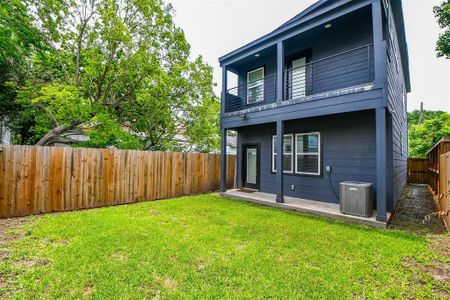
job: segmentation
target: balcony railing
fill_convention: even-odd
[[[303,65],[285,70],[283,74],[284,81],[283,100],[293,100],[305,98],[307,96],[331,91],[373,82],[373,46],[370,44],[314,61],[306,63]],[[240,85],[227,91],[226,96],[226,112],[238,111],[250,107],[276,102],[276,87],[277,75],[272,75],[257,81]]]
[[[259,80],[240,85],[234,88],[228,89],[226,96],[226,106],[227,112],[235,111],[243,109],[247,107],[258,106],[267,103],[271,102],[275,102],[276,96],[276,75],[271,75]]]

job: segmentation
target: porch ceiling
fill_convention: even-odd
[[[309,43],[316,39],[324,39],[326,41],[328,36],[336,34],[336,30],[348,30],[351,35],[352,25],[355,21],[361,19],[368,23],[371,27],[371,6],[365,6],[361,8],[337,18],[329,22],[333,26],[330,28],[326,28],[322,25],[317,26],[289,38],[284,41],[285,51],[285,56],[293,54],[310,47]],[[258,62],[262,65],[267,62],[272,60],[275,62],[277,55],[276,43],[257,52],[258,56],[254,57],[256,53],[252,53],[238,60],[227,65],[227,69],[235,73],[238,73],[242,71],[247,71],[249,65],[259,65]],[[334,45],[330,45],[332,49]]]

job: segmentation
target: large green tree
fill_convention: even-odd
[[[429,111],[425,110],[423,113],[424,114],[423,123],[419,124],[420,115],[421,113],[418,109],[408,113],[408,120],[409,128],[408,132],[409,142],[409,156],[415,158],[424,158],[428,150],[444,136],[450,136],[450,114],[442,111]]]
[[[43,13],[43,7],[51,8],[56,7],[45,0],[41,2],[36,2],[32,0],[23,1],[13,0],[0,0],[0,120],[17,115],[17,113],[23,111],[23,107],[16,101],[15,101],[19,90],[29,76],[32,56],[49,49],[49,44],[45,38],[45,32],[33,25],[37,22],[36,16]],[[27,136],[29,124],[28,119],[21,119],[17,118],[16,122],[8,124],[21,136]],[[33,6],[36,17],[29,13],[28,8]],[[50,30],[54,26],[47,26]]]
[[[159,0],[84,0],[72,1],[68,0],[48,1],[52,4],[32,11],[24,10],[24,14],[37,21],[25,24],[26,28],[35,28],[48,46],[27,51],[26,75],[20,81],[10,80],[2,85],[13,87],[15,95],[7,100],[18,108],[9,117],[11,125],[20,142],[44,145],[66,139],[63,135],[74,129],[87,128],[90,139],[84,146],[144,149],[179,149],[180,145],[174,142],[174,136],[179,133],[186,135],[190,150],[209,151],[219,148],[218,131],[219,104],[213,92],[212,70],[201,58],[191,59],[189,46],[182,30],[173,24],[173,8]]]
[[[444,29],[444,32],[440,34],[438,40],[436,44],[436,48],[437,54],[439,57],[443,56],[450,60],[450,0],[446,0],[440,5],[434,7],[434,12],[438,22],[439,26]]]

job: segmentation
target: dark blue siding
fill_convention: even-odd
[[[373,50],[372,46],[367,46],[320,61],[314,63],[310,71],[312,74],[312,94],[320,93],[358,85],[371,82],[373,81]]]
[[[394,21],[391,14],[387,34],[387,50],[388,55],[387,60],[387,89],[388,105],[392,126],[390,134],[391,134],[392,143],[390,151],[392,151],[392,184],[393,186],[392,197],[387,199],[387,204],[389,209],[393,210],[395,207],[405,185],[407,180],[407,149],[408,145],[406,109],[406,87],[401,60],[401,56],[399,52],[399,46]]]
[[[232,116],[222,117],[221,122],[221,126],[227,128],[232,128],[271,122],[278,120],[289,120],[308,117],[324,115],[328,115],[352,111],[365,110],[377,107],[382,106],[384,102],[382,89],[371,89],[373,90],[354,92],[347,94],[329,94],[317,99],[312,99],[305,101],[295,102],[291,104],[283,104],[274,108],[262,109],[257,109],[252,112],[246,110],[247,118],[243,119],[237,114]]]
[[[327,202],[336,202],[329,184],[328,174],[324,172],[326,164],[332,167],[331,181],[339,196],[339,182],[353,180],[375,183],[376,166],[375,157],[375,129],[374,112],[372,110],[321,117],[302,119],[286,122],[285,127],[285,133],[293,133],[313,131],[320,131],[322,140],[322,177],[314,177],[285,174],[284,181],[285,195]],[[238,183],[241,176],[241,145],[247,143],[260,143],[261,154],[260,177],[261,191],[275,194],[275,174],[271,173],[271,139],[275,132],[275,123],[238,128],[239,140],[238,163]],[[291,190],[291,185],[295,185],[295,190]]]
[[[400,45],[392,13],[383,16],[379,2],[373,1],[348,14],[326,20],[302,31],[286,31],[276,44],[268,43],[266,47],[248,48],[249,53],[227,58],[226,68],[239,75],[239,84],[246,84],[247,72],[261,66],[265,66],[265,76],[281,79],[277,69],[281,73],[283,57],[287,61],[298,57],[299,52],[307,56],[306,97],[291,99],[289,78],[294,76],[286,70],[283,81],[278,80],[276,86],[265,83],[265,89],[266,101],[251,107],[244,105],[246,90],[245,86],[235,93],[236,97],[230,97],[230,106],[221,117],[221,128],[238,129],[238,184],[241,179],[241,155],[239,151],[244,143],[259,143],[261,151],[260,187],[262,192],[276,193],[276,175],[271,172],[271,144],[276,122],[285,121],[285,133],[293,133],[309,131],[320,131],[322,140],[322,176],[314,177],[285,174],[283,187],[285,195],[321,201],[335,202],[325,169],[326,164],[332,167],[332,184],[339,195],[339,181],[353,180],[378,183],[378,205],[377,219],[385,220],[385,210],[393,212],[407,179],[407,147],[406,92],[409,88],[407,66],[402,64],[406,55],[404,46]],[[323,25],[329,21],[333,26],[326,30]],[[351,49],[360,51],[344,54]],[[360,46],[371,45],[368,49]],[[291,185],[295,185],[295,189],[291,191]],[[354,1],[351,5],[363,2]],[[400,42],[404,42],[402,35]]]

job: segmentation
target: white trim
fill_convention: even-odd
[[[274,169],[275,163],[275,154],[276,156],[275,150],[276,146],[275,148],[276,140],[275,142],[276,136],[277,135],[272,135],[272,141],[271,145],[272,143],[271,156],[272,156],[271,161],[271,171],[275,173],[277,171]]]
[[[247,86],[246,93],[247,91],[246,104],[252,104],[264,101],[264,80],[265,72],[264,67],[259,67],[261,68],[254,69],[247,72],[247,82],[246,84]],[[255,84],[250,87],[252,88],[256,88],[254,87],[262,86],[262,95],[261,99],[254,102],[249,103],[249,96],[248,98],[249,92],[249,84]],[[262,70],[262,77],[260,80],[252,81],[254,82],[249,82],[249,74],[260,70]],[[259,84],[258,81],[261,81]]]
[[[295,173],[297,174],[312,175],[321,175],[321,139],[320,132],[308,132],[306,133],[299,133],[295,134]],[[311,135],[315,135],[313,134],[317,134],[318,138],[318,149],[317,153],[313,152],[298,152],[297,149],[297,136]],[[297,156],[299,155],[314,155],[318,156],[318,171],[317,173],[313,172],[302,172],[298,171],[298,163]]]
[[[294,164],[293,159],[295,154],[294,151],[295,140],[294,139],[294,134],[284,134],[283,145],[283,156],[286,155],[290,155],[291,157],[291,171],[287,171],[283,170],[283,173],[293,174],[294,172]],[[271,171],[276,174],[276,170],[274,169],[275,163],[275,155],[277,155],[276,150],[276,135],[272,135],[272,145],[271,156],[272,154],[271,163]],[[284,150],[284,144],[285,138],[290,136],[291,138],[291,152],[289,153],[285,153]]]

